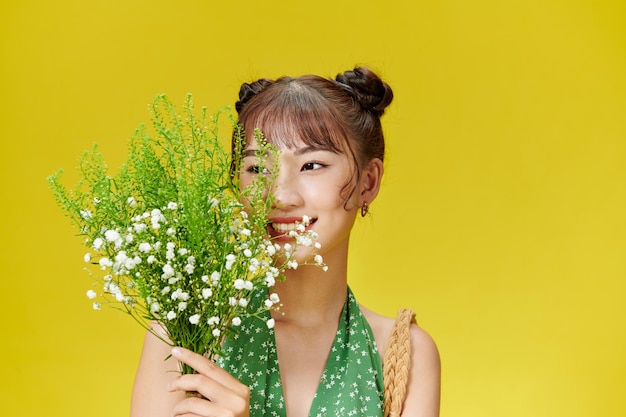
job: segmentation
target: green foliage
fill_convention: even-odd
[[[94,302],[94,308],[99,310],[101,303],[110,304],[128,313],[148,330],[150,321],[157,321],[167,332],[168,342],[211,356],[219,353],[221,338],[236,327],[239,319],[274,307],[279,301],[270,289],[288,267],[298,267],[291,259],[296,247],[280,257],[282,264],[276,265],[272,256],[281,248],[270,241],[266,228],[267,217],[272,205],[271,186],[278,167],[273,165],[270,174],[258,175],[253,185],[242,190],[237,179],[242,159],[243,133],[234,119],[229,117],[234,133],[235,150],[227,151],[222,145],[218,130],[225,110],[209,116],[205,107],[195,112],[191,95],[187,96],[181,114],[165,96],[159,95],[151,106],[153,132],[142,124],[134,133],[130,142],[127,160],[116,175],[112,177],[97,146],[83,155],[79,167],[81,179],[74,189],[68,190],[60,182],[61,170],[48,178],[54,196],[59,205],[86,238],[84,243],[91,249],[85,259],[100,270],[97,291],[88,290],[88,296],[100,300]],[[261,133],[257,131],[254,138],[259,145],[257,157],[261,165],[278,160],[277,150],[266,143]],[[252,304],[253,293],[264,293],[265,302]]]

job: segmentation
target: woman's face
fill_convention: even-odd
[[[258,175],[262,175],[273,166],[277,166],[279,171],[272,187],[274,201],[268,221],[268,231],[277,243],[287,243],[294,240],[286,235],[291,230],[295,230],[296,222],[302,222],[303,216],[310,217],[310,225],[306,228],[318,234],[321,247],[318,251],[327,263],[335,256],[347,256],[347,252],[349,235],[355,220],[356,210],[360,206],[358,186],[346,203],[345,186],[351,181],[353,166],[347,156],[323,149],[316,149],[306,145],[301,141],[296,141],[293,147],[280,149],[277,164],[269,158],[262,165],[254,151],[258,149],[257,143],[253,140],[246,149],[240,178],[242,187],[248,187]],[[295,259],[300,263],[310,261],[311,249],[300,246]]]

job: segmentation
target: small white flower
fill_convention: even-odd
[[[88,290],[86,294],[89,299],[94,299],[96,296],[97,295],[95,291],[91,290]]]
[[[252,251],[249,249],[245,249],[244,252],[243,252],[246,257],[251,257],[252,255]]]
[[[145,224],[141,223],[137,223],[133,225],[135,232],[140,233],[146,230],[147,226]]]
[[[80,214],[81,216],[84,220],[88,220],[92,218],[92,214],[90,210],[80,210]]]
[[[193,273],[195,266],[191,264],[186,264],[184,268],[185,272],[186,272],[191,275]]]
[[[174,320],[172,319],[176,318],[176,313],[173,311],[169,311],[166,316],[168,320]]]
[[[244,289],[248,291],[250,291],[254,288],[254,284],[251,281],[247,280],[244,283]]]
[[[147,262],[150,264],[154,263],[156,259],[157,258],[153,255],[150,255],[149,257],[148,255]]]
[[[234,306],[237,305],[237,299],[234,297],[229,297],[229,304],[230,306]]]
[[[217,271],[213,271],[211,275],[211,279],[213,283],[217,283],[219,281],[220,277],[220,273]]]
[[[113,262],[108,258],[105,257],[100,259],[99,264],[102,268],[103,269],[105,269],[113,266]]]
[[[200,316],[199,314],[195,314],[189,317],[189,321],[190,323],[195,325],[199,323]]]
[[[269,256],[273,256],[276,252],[276,250],[274,246],[270,244],[266,248],[266,252]]]
[[[127,203],[128,203],[130,207],[135,207],[136,205],[136,200],[132,196],[127,199]]]
[[[211,316],[207,321],[207,325],[208,324],[212,326],[219,324],[220,320],[219,317],[215,316]]]
[[[302,220],[302,224],[306,226],[308,226],[310,224],[311,218],[309,216],[305,215],[303,215]]]
[[[284,251],[288,253],[291,252],[292,248],[292,247],[289,243],[285,243],[283,247]]]
[[[120,251],[115,257],[115,261],[119,263],[123,263],[124,262],[128,259],[126,253],[126,251]]]
[[[154,313],[159,311],[160,309],[160,305],[156,302],[155,302],[150,305],[150,312]]]
[[[238,317],[234,317],[232,320],[232,324],[235,326],[240,326],[241,324],[241,319]]]
[[[96,198],[93,199],[95,205],[98,205],[96,204],[100,203],[100,199]]]
[[[294,260],[290,260],[292,261],[288,261],[286,267],[287,265],[287,268],[296,270],[298,267],[298,262]]]
[[[280,302],[280,299],[277,293],[271,293],[269,299],[275,304]]]
[[[215,198],[210,198],[209,201],[210,207],[212,208],[216,207],[219,203],[219,200]]]
[[[235,289],[240,290],[244,289],[244,280],[240,279],[236,279],[233,285]]]
[[[202,291],[202,297],[205,299],[207,299],[213,295],[213,293],[211,289],[209,288],[204,288]]]
[[[326,265],[325,264],[322,268],[322,269],[324,272],[328,271],[328,266]]]
[[[226,262],[225,267],[227,270],[231,270],[232,268],[232,266],[236,259],[235,255],[231,254],[230,254],[226,256]]]
[[[309,247],[313,245],[313,240],[308,236],[304,235],[300,235],[296,237],[296,242],[300,245],[304,246]]]
[[[90,253],[86,253],[84,256],[84,262],[88,262],[87,263],[91,261],[91,255]]]
[[[202,274],[201,279],[204,283],[207,283],[209,278],[207,275],[203,275]]]
[[[241,298],[238,303],[241,307],[247,307],[248,303],[248,300],[244,298]]]
[[[179,205],[175,202],[169,202],[167,206],[168,209],[173,210],[177,210],[178,206]]]
[[[302,233],[304,233],[306,229],[305,225],[303,224],[297,224],[296,227],[296,231]]]
[[[321,265],[323,263],[323,259],[321,255],[320,254],[316,254],[314,257],[314,261],[317,265]]]
[[[162,277],[163,278],[168,278],[174,275],[174,271],[175,272],[171,265],[168,263],[162,267],[163,272]]]
[[[267,308],[271,308],[272,307],[274,303],[271,300],[267,299],[264,302],[264,303]]]
[[[168,294],[170,292],[170,288],[171,287],[167,286],[165,287],[161,290],[161,294],[164,295]]]
[[[271,287],[275,285],[275,279],[273,275],[269,272],[266,274],[265,282],[264,280],[266,286]]]
[[[247,236],[251,236],[251,231],[248,229],[242,229],[240,233],[243,235]]]
[[[121,239],[120,235],[119,234],[116,230],[107,230],[104,234],[106,240],[110,242],[115,242]]]
[[[275,325],[275,321],[272,317],[271,319],[267,320],[266,324],[269,329],[273,329]]]
[[[140,252],[145,253],[149,252],[152,248],[152,246],[147,242],[141,242],[138,248]]]
[[[98,250],[101,248],[104,242],[102,238],[96,238],[93,242],[92,247],[94,248],[92,249]]]
[[[215,338],[216,337],[220,336],[221,332],[218,328],[212,330],[212,334]]]
[[[180,311],[184,311],[187,307],[187,303],[185,302],[180,302],[178,305],[178,310]]]
[[[96,302],[94,302],[92,306],[94,310],[101,310],[101,306],[100,303]]]
[[[176,300],[180,299],[181,300],[186,301],[189,299],[189,295],[188,293],[183,291],[182,289],[178,288],[172,293],[171,298],[172,300]]]
[[[169,236],[174,236],[176,233],[176,229],[171,227],[166,230],[166,234]]]
[[[178,252],[182,256],[186,255],[188,253],[188,249],[184,248],[180,248]]]
[[[320,249],[321,248],[321,244],[319,242],[315,242],[314,245],[314,246],[316,249]]]

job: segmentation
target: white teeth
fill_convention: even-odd
[[[272,226],[275,231],[282,233],[286,233],[291,231],[295,231],[297,227],[297,223],[272,223]]]

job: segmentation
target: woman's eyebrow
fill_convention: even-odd
[[[267,156],[267,151],[262,151],[258,149],[246,149],[243,154],[243,157],[254,157],[259,155],[259,152],[262,152],[261,156]]]
[[[324,151],[333,153],[337,154],[338,152],[335,151],[326,147],[320,146],[307,146],[305,147],[299,148],[294,151],[294,154],[298,156],[301,155],[312,152],[320,151]],[[267,151],[262,151],[258,149],[246,149],[243,153],[243,157],[254,157],[259,155],[259,152],[263,152],[260,156],[267,156]]]
[[[311,152],[322,151],[337,153],[337,152],[327,147],[319,146],[306,146],[306,147],[295,149],[297,150],[293,153],[296,155],[300,155]]]

